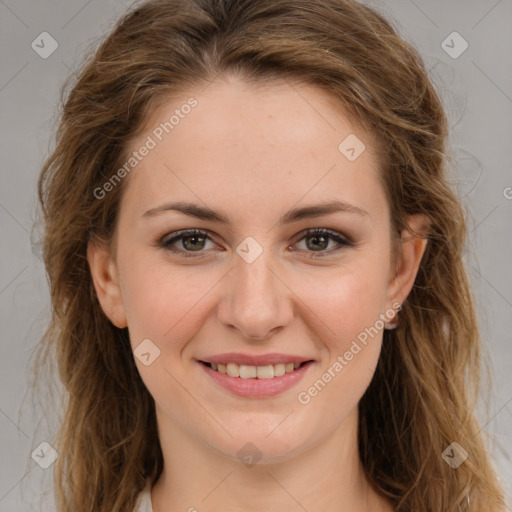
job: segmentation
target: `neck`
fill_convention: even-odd
[[[357,407],[341,426],[319,445],[311,447],[284,461],[270,464],[258,463],[248,467],[244,464],[206,446],[189,434],[181,430],[157,410],[159,433],[164,459],[164,470],[152,490],[153,512],[161,512],[172,510],[211,512],[258,511],[276,512],[284,510],[322,510],[326,512],[392,512],[392,506],[371,488],[365,475],[358,452],[357,433]]]

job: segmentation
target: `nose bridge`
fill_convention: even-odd
[[[251,256],[257,248],[249,240],[247,245],[242,244],[238,247],[234,267],[230,273],[229,283],[227,293],[219,311],[220,320],[226,325],[237,328],[245,337],[263,339],[276,329],[285,325],[291,320],[291,308],[285,286],[277,276],[276,267],[272,253],[270,249],[260,250],[260,254],[253,260]]]

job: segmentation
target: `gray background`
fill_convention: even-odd
[[[31,354],[46,324],[49,313],[48,286],[37,246],[31,242],[31,231],[38,212],[35,189],[38,173],[52,141],[59,91],[64,80],[99,36],[105,34],[130,3],[122,0],[56,0],[52,1],[0,0],[0,106],[1,110],[0,253],[0,312],[2,321],[0,371],[0,512],[42,510],[36,501],[44,487],[51,491],[51,469],[42,469],[30,456],[42,441],[50,440],[54,425],[42,423],[40,411],[33,410],[29,391]],[[447,1],[375,0],[369,4],[393,18],[401,34],[418,48],[443,99],[450,119],[453,163],[452,180],[462,196],[470,218],[471,237],[466,256],[475,291],[485,347],[494,373],[495,392],[485,430],[495,436],[494,461],[505,484],[512,481],[512,334],[512,274],[510,270],[512,251],[512,155],[510,148],[512,141],[512,0]],[[59,43],[56,51],[44,60],[30,45],[43,32],[47,32]],[[470,46],[457,58],[453,58],[442,48],[442,42],[456,30]],[[461,49],[461,40],[447,41],[453,52]]]

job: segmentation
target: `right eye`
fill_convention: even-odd
[[[207,232],[195,229],[184,230],[173,233],[162,238],[159,243],[160,246],[172,252],[177,253],[186,257],[194,257],[194,254],[188,254],[186,253],[202,252],[206,240],[211,240]],[[182,249],[174,247],[174,243],[181,241]]]

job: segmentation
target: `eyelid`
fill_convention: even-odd
[[[194,257],[200,257],[202,252],[203,253],[207,251],[197,251],[197,255],[194,256],[194,251],[186,251],[174,248],[172,244],[186,237],[199,236],[204,237],[213,242],[214,242],[209,231],[195,228],[180,230],[165,235],[157,241],[158,246],[173,253],[184,255],[189,258],[188,254]]]
[[[355,247],[356,245],[350,237],[335,230],[317,227],[315,228],[308,228],[300,232],[295,236],[295,240],[292,245],[296,245],[300,241],[309,236],[325,236],[329,239],[338,243],[337,247],[328,250],[316,251],[306,251],[309,255],[305,257],[312,259],[326,257],[337,252],[341,249],[349,247]],[[207,251],[202,250],[198,251],[187,251],[172,247],[172,244],[184,238],[195,236],[199,236],[207,239],[215,243],[209,231],[195,228],[175,231],[167,234],[157,240],[157,246],[176,254],[186,257],[202,257]],[[299,253],[305,251],[295,251]]]
[[[349,236],[332,229],[326,228],[320,228],[317,227],[313,228],[308,228],[303,230],[296,235],[298,241],[299,241],[306,236],[311,236],[317,234],[322,235],[326,235],[330,236],[334,239],[338,238],[344,241],[348,245],[353,244],[353,242]]]
[[[332,241],[336,242],[337,246],[328,250],[317,251],[306,251],[307,255],[306,258],[313,259],[319,259],[326,258],[334,254],[338,254],[343,249],[354,247],[356,244],[352,241],[350,237],[339,232],[338,231],[326,228],[308,228],[297,234],[296,239],[293,245],[294,245],[309,236],[325,236]]]

